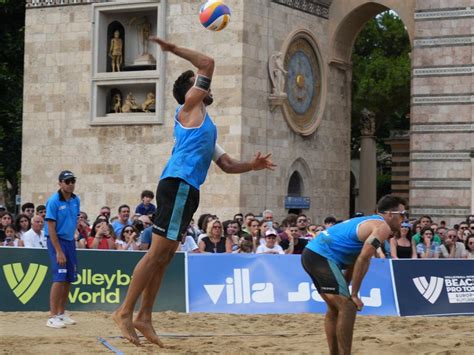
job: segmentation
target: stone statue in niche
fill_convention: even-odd
[[[270,78],[272,86],[272,90],[271,95],[275,97],[286,97],[285,88],[285,82],[286,76],[288,72],[284,69],[282,58],[282,52],[277,52],[272,54],[269,60],[268,66]]]
[[[116,93],[113,97],[112,103],[113,107],[112,108],[113,112],[117,113],[121,113],[122,111],[122,106],[121,101],[122,103],[121,96],[119,93]]]
[[[110,44],[109,55],[111,59],[112,72],[120,72],[123,61],[123,42],[121,38],[120,37],[120,31],[116,30],[112,39],[111,40]]]
[[[139,110],[137,103],[136,105],[135,97],[130,91],[127,95],[123,105],[122,106],[122,112],[124,113],[135,112]]]
[[[155,107],[155,102],[156,102],[154,93],[153,92],[149,92],[146,99],[142,104],[142,109],[145,113],[146,112],[154,111]]]
[[[374,112],[369,111],[366,107],[361,112],[360,129],[362,137],[363,136],[374,136],[375,132],[375,116]]]
[[[133,61],[133,66],[151,66],[156,64],[156,61],[153,55],[149,53],[149,38],[152,32],[152,25],[146,16],[142,18],[133,17],[128,24],[130,26],[136,26],[137,35],[138,43],[139,48],[138,49],[139,56]]]

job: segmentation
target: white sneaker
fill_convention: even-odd
[[[66,325],[75,325],[76,323],[76,321],[71,318],[65,313],[60,315],[59,315],[56,317]]]
[[[58,316],[54,316],[49,318],[46,324],[48,327],[55,328],[65,328],[66,326],[66,325]]]

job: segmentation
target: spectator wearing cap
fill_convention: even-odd
[[[22,213],[28,215],[30,219],[32,218],[35,213],[35,208],[34,204],[30,202],[25,202],[21,207],[21,209]]]
[[[390,239],[390,255],[392,259],[408,259],[412,258],[413,250],[411,242],[411,231],[412,225],[408,222],[402,222],[401,227],[399,232],[395,232],[394,237]]]
[[[46,238],[44,234],[44,222],[43,218],[39,215],[35,215],[32,219],[31,227],[21,238],[23,241],[25,247],[34,248],[46,248]]]
[[[285,254],[285,253],[281,246],[277,244],[276,245],[277,236],[276,232],[272,229],[270,229],[265,232],[265,244],[262,244],[258,246],[256,250],[256,254]]]
[[[58,184],[60,189],[49,198],[46,204],[46,223],[44,231],[47,238],[47,246],[52,268],[53,280],[51,288],[50,303],[50,316],[46,324],[49,328],[61,328],[77,323],[64,313],[71,285],[71,283],[77,281],[77,262],[76,245],[74,237],[77,226],[77,222],[80,211],[80,198],[74,194],[76,181],[76,177],[71,171],[65,170],[60,173],[58,179]]]

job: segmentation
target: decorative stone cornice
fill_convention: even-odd
[[[272,2],[292,8],[301,11],[320,17],[327,19],[329,18],[329,9],[333,0],[272,0]]]
[[[443,208],[439,207],[430,207],[412,206],[410,209],[410,214],[416,216],[426,215],[433,216],[438,216],[447,217],[451,216],[456,217],[464,217],[470,214],[470,209],[466,207]]]
[[[466,151],[466,152],[461,151],[455,152],[444,151],[442,152],[411,152],[411,161],[446,161],[461,160],[470,161],[470,152]]]
[[[416,77],[439,76],[447,76],[466,75],[470,75],[474,74],[474,65],[466,65],[462,66],[451,66],[435,67],[413,68],[413,76]]]
[[[26,8],[31,8],[50,7],[59,6],[72,5],[76,5],[96,3],[109,2],[108,0],[26,0]]]
[[[427,20],[435,20],[449,18],[457,18],[470,17],[474,17],[474,9],[469,7],[465,8],[450,9],[428,10],[416,11],[414,17],[416,21]]]
[[[470,104],[474,104],[474,94],[469,93],[467,94],[463,94],[441,95],[414,95],[412,99],[412,105],[449,105]]]
[[[474,131],[474,124],[470,123],[456,123],[447,122],[440,124],[412,124],[411,129],[412,134],[415,133],[442,133],[451,132],[466,133],[470,133]]]
[[[470,45],[474,44],[474,35],[469,35],[467,36],[450,36],[438,37],[422,38],[418,38],[414,40],[414,47],[422,47],[445,46],[455,46]]]

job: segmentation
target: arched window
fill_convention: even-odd
[[[301,176],[298,171],[295,171],[291,176],[289,181],[288,190],[288,196],[300,196],[302,195],[303,187],[303,181]]]

